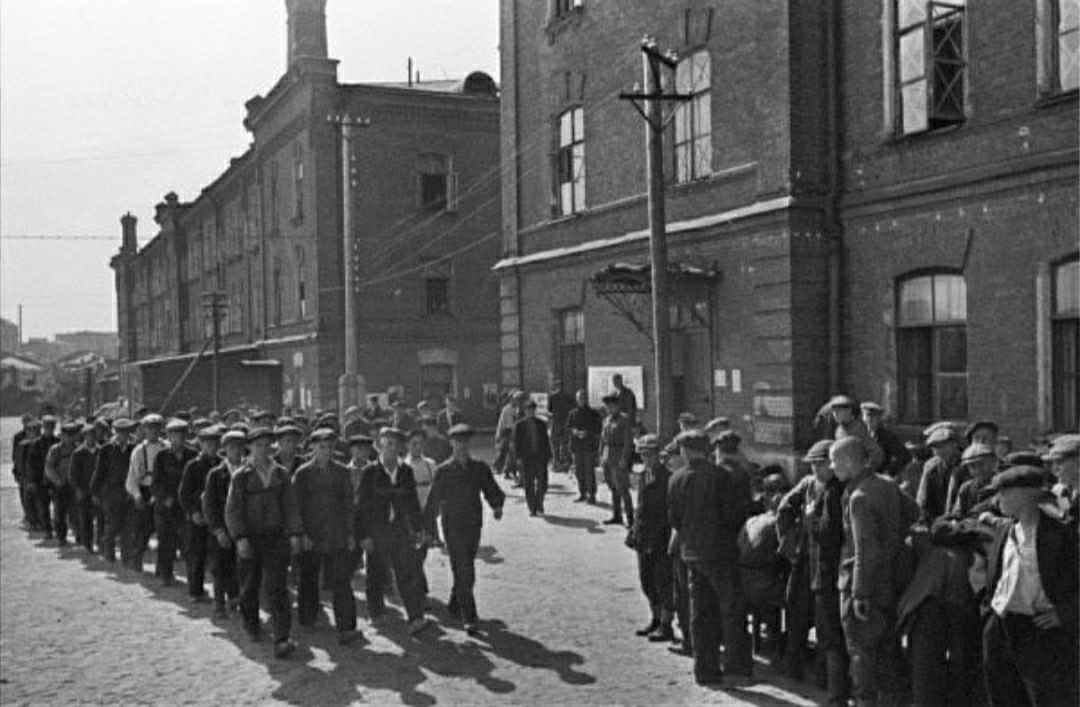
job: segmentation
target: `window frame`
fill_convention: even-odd
[[[709,178],[714,172],[713,165],[714,154],[712,120],[712,67],[711,54],[707,48],[702,47],[690,51],[682,57],[674,70],[673,80],[677,92],[689,94],[690,100],[676,104],[669,134],[672,147],[669,159],[669,184],[685,184]],[[702,88],[695,83],[696,72],[692,65],[694,60],[703,55],[708,60],[708,79]],[[708,137],[708,167],[706,172],[698,173],[698,169],[701,159],[698,155],[698,144]],[[689,85],[686,91],[679,73],[683,66],[689,64],[691,74]],[[682,178],[683,172],[680,168],[680,153],[683,148],[688,152],[686,178]],[[698,119],[699,113],[708,116],[708,132],[699,131]],[[686,133],[680,140],[680,128],[689,123]],[[702,110],[697,107],[705,102],[708,106]]]
[[[553,185],[553,215],[557,218],[564,218],[572,216],[585,210],[586,196],[586,138],[584,106],[576,104],[566,108],[555,116],[554,125]],[[564,143],[563,136],[563,125],[565,120],[569,126],[569,141]],[[564,188],[569,185],[569,205],[564,198]],[[569,180],[563,180],[564,173],[568,176]]]
[[[581,11],[584,8],[585,0],[551,0],[550,9],[551,19],[556,20],[572,15],[575,12]]]
[[[1052,431],[1075,431],[1080,420],[1080,370],[1075,355],[1080,347],[1080,308],[1060,311],[1059,284],[1062,272],[1069,267],[1080,268],[1080,254],[1074,254],[1050,263],[1050,344],[1051,348],[1050,363],[1050,424]],[[1072,339],[1072,356],[1062,354],[1065,336]],[[1071,370],[1061,371],[1064,360],[1072,364]],[[1069,400],[1070,380],[1072,396]]]
[[[1080,11],[1077,12],[1077,25],[1061,31],[1062,4],[1066,2],[1072,3],[1076,0],[1038,0],[1037,8],[1036,37],[1037,50],[1039,55],[1037,83],[1039,98],[1048,99],[1075,94],[1080,88],[1080,60],[1078,60],[1077,84],[1067,87],[1062,85],[1061,58],[1061,38],[1066,35],[1075,35],[1080,37]]]
[[[451,291],[450,276],[443,274],[433,274],[429,273],[424,276],[424,311],[426,316],[447,316],[451,314]],[[441,291],[432,288],[435,283],[441,283]],[[440,301],[442,306],[432,306]]]
[[[554,355],[553,367],[557,370],[557,377],[564,383],[564,389],[576,390],[587,386],[588,376],[585,343],[585,312],[582,306],[572,306],[554,310],[555,322],[553,335]],[[571,328],[567,326],[571,316],[573,320]]]
[[[304,157],[302,145],[298,142],[295,146],[294,150],[293,177],[293,194],[294,200],[292,217],[294,222],[301,222],[304,217]]]
[[[886,0],[888,21],[885,30],[888,34],[888,69],[885,73],[890,98],[886,105],[889,134],[900,138],[930,133],[963,124],[967,119],[970,102],[968,98],[969,89],[967,51],[968,45],[967,0]],[[936,24],[956,14],[960,24],[958,36],[959,46],[959,58],[943,57],[938,51],[937,38],[933,29]],[[921,30],[922,35],[921,50],[922,72],[918,76],[906,79],[904,64],[904,37],[913,36]],[[905,116],[905,90],[924,83],[921,93],[923,104],[922,125],[907,126]],[[902,24],[904,3],[923,4],[923,14],[919,21]],[[949,111],[939,93],[943,84],[947,95],[954,95],[952,88],[958,81],[959,85],[955,92],[956,105]],[[942,66],[953,66],[955,75],[952,81],[945,81],[940,75]],[[943,14],[935,16],[937,8],[944,8]]]

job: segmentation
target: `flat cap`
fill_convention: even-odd
[[[59,420],[55,415],[51,414],[44,414],[41,418],[42,423],[55,423]]]
[[[313,442],[333,441],[337,439],[337,433],[334,429],[327,427],[320,427],[310,434],[310,441]]]
[[[512,395],[513,400],[521,401],[526,400],[529,396],[527,392],[522,390],[516,390]]]
[[[846,407],[851,408],[855,408],[855,402],[851,397],[841,394],[832,397],[829,402],[829,406],[832,408],[841,408]]]
[[[31,418],[24,424],[29,428],[37,428],[42,426],[42,421],[37,418]]]
[[[923,430],[923,436],[928,438],[936,429],[947,428],[951,430],[955,433],[956,429],[952,422],[947,421],[936,421]]]
[[[427,414],[420,416],[419,420],[420,424],[425,425],[437,425],[438,419],[435,415]]]
[[[738,445],[741,441],[741,437],[735,430],[727,429],[718,434],[711,442],[715,445]]]
[[[998,491],[1010,488],[1040,488],[1045,484],[1046,478],[1045,471],[1035,466],[1019,465],[998,473],[991,482],[991,488]]]
[[[348,438],[348,444],[350,447],[356,445],[374,445],[374,439],[368,435],[360,434],[353,435]]]
[[[975,443],[967,447],[962,454],[961,465],[966,464],[973,463],[982,459],[991,458],[995,457],[995,450],[989,446],[984,444]]]
[[[85,435],[88,434],[96,434],[100,427],[95,423],[86,423],[81,426],[80,432]]]
[[[268,410],[258,410],[251,415],[250,418],[255,421],[266,419],[276,420],[276,415]]]
[[[681,423],[688,424],[698,424],[699,420],[694,414],[688,411],[684,411],[678,415],[677,421]]]
[[[996,422],[989,420],[979,420],[968,425],[964,431],[964,436],[969,440],[971,439],[975,432],[981,429],[990,429],[996,436],[999,432],[999,427]]]
[[[165,420],[161,415],[156,413],[151,413],[142,417],[141,424],[145,426],[156,425],[165,425]]]
[[[1042,469],[1044,465],[1043,460],[1036,452],[1029,450],[1020,450],[1007,455],[1004,461],[1007,466],[1033,466]]]
[[[711,420],[705,425],[705,432],[711,432],[730,427],[731,423],[730,418],[722,416],[723,417],[718,417]]]
[[[295,425],[291,424],[282,424],[274,428],[274,434],[279,437],[287,435],[294,435],[298,437],[302,437],[303,433],[301,429]]]
[[[637,451],[650,450],[659,450],[660,446],[660,442],[658,436],[654,434],[647,434],[640,437],[635,440],[635,447]]]
[[[275,437],[273,429],[266,427],[257,427],[250,431],[247,436],[250,443],[260,439],[267,438],[273,438]]]
[[[679,446],[703,452],[708,451],[709,441],[708,435],[703,430],[691,429],[680,433],[675,440]]]
[[[114,420],[112,426],[115,431],[130,431],[136,427],[137,423],[127,418],[119,418]]]
[[[82,432],[83,425],[76,421],[65,421],[60,427],[61,434],[76,435]]]
[[[871,401],[867,401],[860,404],[861,411],[876,414],[881,414],[885,411],[878,403]]]
[[[196,435],[199,440],[221,440],[223,433],[223,428],[219,425],[212,425],[214,424],[201,428]]]
[[[531,409],[535,409],[539,406],[536,400],[530,398],[526,403],[524,407]]]
[[[459,423],[451,426],[447,433],[449,437],[471,437],[474,433],[474,429],[469,425],[465,423]]]
[[[179,418],[174,418],[165,425],[166,432],[174,432],[187,433],[190,426],[188,422]]]
[[[812,445],[802,460],[806,462],[825,461],[829,460],[829,450],[834,442],[834,440],[820,440]]]
[[[351,405],[344,410],[343,416],[348,417],[354,415],[360,412],[360,408],[355,405]]]
[[[222,444],[227,444],[231,442],[247,443],[247,435],[244,431],[237,429],[231,429],[224,433],[221,438]]]
[[[927,435],[926,444],[931,447],[943,443],[956,440],[956,434],[953,427],[944,425],[935,428]]]
[[[229,428],[231,430],[235,430],[240,431],[244,433],[246,437],[249,432],[251,428],[247,423],[237,421],[239,422],[232,423]]]
[[[1063,459],[1080,456],[1080,434],[1065,434],[1054,439],[1050,449],[1046,456],[1047,460],[1054,460]]]
[[[386,426],[381,428],[379,432],[380,437],[388,437],[396,439],[399,441],[403,442],[407,441],[407,434],[402,430],[398,428],[390,426]]]

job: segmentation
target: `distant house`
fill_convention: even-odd
[[[19,343],[19,328],[17,324],[6,319],[0,318],[0,352],[7,353],[16,353]]]
[[[26,411],[36,407],[44,391],[45,368],[32,360],[18,355],[4,355],[0,360],[0,414],[8,415]]]

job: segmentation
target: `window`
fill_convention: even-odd
[[[895,0],[895,30],[893,38],[896,114],[896,132],[908,134],[931,130],[959,123],[964,120],[965,68],[964,27],[964,0]]]
[[[555,162],[557,215],[564,216],[578,212],[584,208],[585,190],[585,156],[584,133],[584,115],[581,106],[562,113],[557,120],[558,146]]]
[[[1057,265],[1053,271],[1053,291],[1051,331],[1052,403],[1052,423],[1054,431],[1074,431],[1080,427],[1080,372],[1077,367],[1080,356],[1080,258],[1074,257]]]
[[[585,346],[584,313],[581,308],[571,308],[557,312],[557,330],[555,335],[557,354],[557,376],[563,383],[564,390],[573,391],[585,388],[587,383],[587,371],[585,363]]]
[[[678,93],[691,96],[691,100],[677,107],[674,122],[673,180],[677,183],[683,183],[708,176],[712,171],[711,86],[711,61],[708,51],[699,51],[681,60],[676,68],[676,89]]]
[[[967,346],[966,323],[966,284],[961,274],[932,274],[913,277],[901,282],[899,287],[897,345],[900,402],[900,418],[906,422],[923,424],[939,419],[965,419],[967,415]]]
[[[298,221],[303,219],[304,215],[303,202],[304,172],[303,149],[300,143],[296,143],[294,150],[293,187],[294,202],[293,219]]]
[[[301,320],[307,318],[306,295],[306,254],[303,246],[296,246],[297,288],[298,310],[298,316]]]
[[[435,315],[448,314],[450,311],[449,292],[449,278],[442,276],[429,276],[425,278],[425,310],[428,315]]]
[[[1050,95],[1080,89],[1080,7],[1075,0],[1039,0],[1038,50],[1040,54],[1040,65],[1039,88],[1041,93]]]
[[[568,14],[577,9],[583,8],[584,0],[552,0],[554,15],[557,18]]]
[[[450,158],[446,155],[435,153],[423,153],[418,159],[419,184],[418,188],[419,206],[424,209],[435,211],[455,211],[457,198],[456,191],[456,176],[451,169]]]

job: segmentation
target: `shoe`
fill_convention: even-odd
[[[274,643],[274,658],[283,659],[291,655],[296,649],[296,643],[289,639],[284,639]]]
[[[431,626],[431,622],[424,618],[417,618],[409,622],[409,631],[410,635],[416,636],[430,626]]]
[[[464,629],[467,635],[475,637],[480,635],[480,630],[478,625],[474,622],[468,622],[464,624]]]
[[[635,631],[635,635],[643,637],[648,636],[660,627],[660,622],[655,618],[651,620],[649,624],[642,628]]]
[[[359,630],[354,629],[350,630],[339,631],[338,640],[339,645],[350,645],[364,638],[363,634]]]
[[[539,513],[535,510],[531,510],[529,513],[530,516],[533,517],[537,516],[537,513]]]
[[[687,646],[682,643],[673,646],[669,646],[668,649],[672,654],[688,657],[692,657],[693,653],[690,647]]]
[[[674,633],[670,625],[660,625],[653,631],[649,633],[647,637],[650,642],[671,642],[675,638]]]
[[[597,502],[595,496],[589,496],[587,502],[591,505],[596,505]]]
[[[455,604],[447,604],[447,612],[450,617],[454,619],[461,619],[461,613],[459,607]]]
[[[603,521],[603,525],[622,525],[623,521],[621,517],[613,517]]]
[[[587,501],[586,497],[582,496],[579,496],[572,501],[575,503],[581,503]]]

